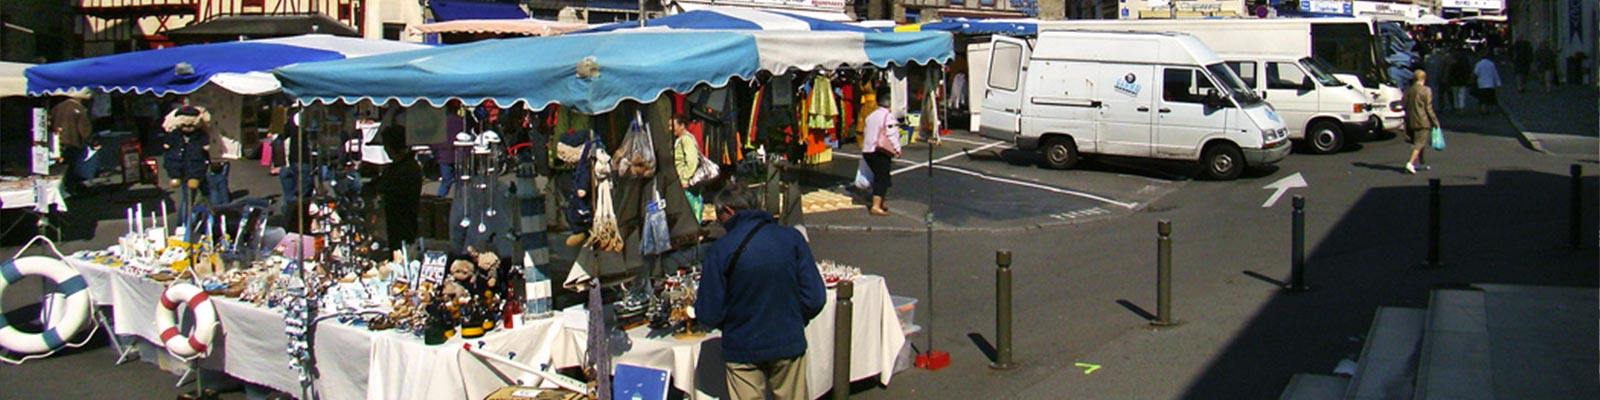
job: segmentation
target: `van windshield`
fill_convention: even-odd
[[[1299,60],[1299,62],[1305,69],[1309,71],[1313,78],[1317,80],[1323,87],[1333,87],[1346,86],[1341,81],[1325,70],[1313,58],[1307,57]]]
[[[1223,95],[1231,97],[1241,106],[1250,106],[1262,101],[1254,91],[1248,88],[1232,69],[1228,67],[1223,63],[1217,63],[1206,66],[1207,71],[1219,82]]]

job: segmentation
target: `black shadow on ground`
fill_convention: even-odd
[[[1253,271],[1245,270],[1243,274],[1250,277],[1273,285],[1280,288],[1287,287],[1288,283],[1280,281],[1274,278],[1269,277],[1263,274]]]
[[[1402,167],[1391,165],[1375,164],[1364,162],[1355,162],[1350,165],[1357,167],[1381,171],[1393,172],[1403,174],[1407,172]]]
[[[1159,317],[1126,299],[1120,299],[1115,302],[1146,321],[1154,321]]]
[[[1277,399],[1294,373],[1329,373],[1341,359],[1356,357],[1362,345],[1346,338],[1365,336],[1378,306],[1426,308],[1431,289],[1464,283],[1488,283],[1592,287],[1600,286],[1600,262],[1594,249],[1575,251],[1564,248],[1567,226],[1568,176],[1528,171],[1490,171],[1484,184],[1453,184],[1447,180],[1443,191],[1443,259],[1448,267],[1429,270],[1417,268],[1425,253],[1427,185],[1421,180],[1410,186],[1374,188],[1366,192],[1309,252],[1307,282],[1320,290],[1307,294],[1291,295],[1278,290],[1180,397],[1196,399]],[[1595,199],[1596,178],[1585,178],[1586,199]],[[1596,216],[1597,203],[1589,201],[1584,215]]]
[[[967,335],[981,353],[989,360],[993,363],[997,358],[997,351],[994,345],[992,344],[979,333],[973,332]]]

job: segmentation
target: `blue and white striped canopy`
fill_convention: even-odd
[[[555,103],[588,114],[608,112],[625,100],[651,103],[668,91],[687,93],[699,85],[726,86],[734,77],[749,78],[761,71],[782,73],[791,69],[807,70],[938,63],[948,62],[953,56],[952,37],[948,32],[875,33],[871,32],[678,31],[654,31],[647,30],[495,40],[355,59],[301,64],[274,70],[286,93],[308,103],[357,102],[366,99],[379,103],[394,100],[410,105],[422,100],[439,107],[454,98],[473,105],[489,99],[506,106],[521,101],[537,111]],[[579,77],[579,65],[589,59],[598,69],[598,76]]]
[[[163,49],[141,51],[39,65],[25,70],[29,95],[58,94],[83,89],[117,92],[152,93],[159,95],[191,93],[208,83],[215,83],[228,90],[242,94],[261,94],[276,91],[279,85],[268,72],[275,68],[302,62],[335,60],[426,48],[431,46],[404,42],[340,37],[322,34],[313,34],[290,37],[182,46]]]
[[[868,32],[872,29],[849,24],[829,21],[777,11],[763,11],[744,8],[722,7],[715,7],[706,9],[685,12],[647,20],[645,29],[706,30],[754,30],[777,31],[833,31]],[[620,30],[641,29],[640,25],[636,22],[623,22],[600,26],[584,32],[603,32]]]

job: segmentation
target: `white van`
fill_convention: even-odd
[[[1306,149],[1313,153],[1324,154],[1336,152],[1343,148],[1348,139],[1373,129],[1373,116],[1375,111],[1365,94],[1322,69],[1308,57],[1297,58],[1283,55],[1224,54],[1219,55],[1248,87],[1260,95],[1283,118],[1291,139],[1302,141]]]
[[[1065,169],[1076,163],[1080,153],[1181,160],[1199,160],[1209,178],[1230,179],[1238,177],[1247,166],[1271,165],[1283,159],[1289,152],[1287,129],[1281,119],[1223,63],[1222,59],[1194,37],[1179,33],[1082,31],[1041,31],[1035,45],[1018,38],[993,36],[980,134],[1002,140],[1013,140],[1020,150],[1042,150],[1046,167]]]

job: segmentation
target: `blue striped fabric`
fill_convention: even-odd
[[[0,279],[4,279],[5,283],[13,283],[22,278],[23,276],[16,268],[13,260],[7,260],[0,263]]]
[[[87,283],[81,275],[77,275],[63,282],[57,282],[59,292],[66,296],[71,296],[83,290],[87,289]]]
[[[57,328],[51,328],[46,330],[39,335],[44,341],[48,349],[55,349],[64,344],[64,340],[60,336],[56,329]]]

